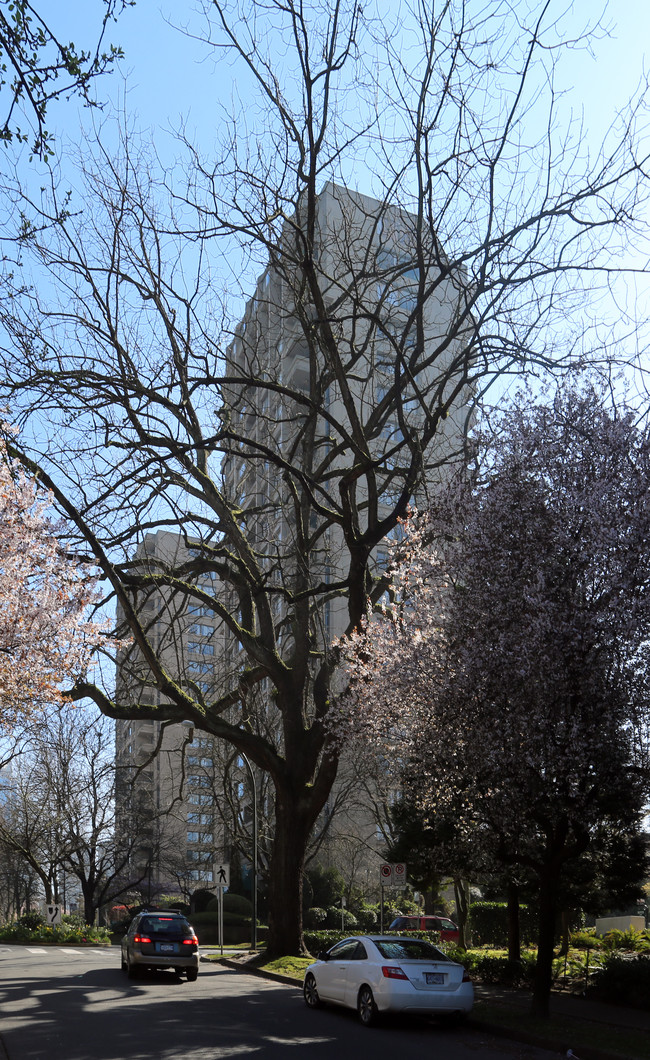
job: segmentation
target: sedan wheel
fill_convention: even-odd
[[[315,979],[313,975],[309,974],[304,981],[303,994],[306,1005],[311,1009],[316,1009],[320,1007],[322,1003],[319,996]]]
[[[369,986],[363,985],[359,992],[357,1002],[357,1010],[360,1020],[364,1026],[370,1026],[376,1023],[378,1014],[377,1009],[372,992]]]

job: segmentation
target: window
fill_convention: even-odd
[[[208,655],[214,655],[215,653],[214,644],[202,642],[190,641],[187,646],[189,652],[197,654]]]
[[[195,774],[187,776],[187,784],[191,787],[199,787],[203,788],[210,787],[210,778],[205,775],[193,775]]]
[[[190,805],[201,806],[214,806],[214,799],[212,794],[208,794],[193,792],[188,795],[187,800]]]
[[[214,616],[214,611],[205,605],[194,604],[190,604],[187,609],[188,613],[193,615],[206,617],[210,617]],[[212,631],[212,627],[210,627],[211,633]]]
[[[194,660],[190,660],[187,665],[190,672],[197,673],[202,673],[204,674],[213,672],[213,664],[209,662],[203,662]]]
[[[199,765],[204,768],[213,768],[213,759],[210,757],[197,757],[192,755],[188,757],[188,766],[195,766]]]
[[[187,831],[187,843],[197,843],[199,840],[199,833],[194,831]]]
[[[213,856],[211,851],[189,850],[187,852],[187,857],[188,861],[199,862],[204,864],[213,862]]]
[[[196,623],[190,627],[190,633],[195,635],[207,637],[213,636],[214,628],[213,626],[201,623]]]
[[[213,882],[213,873],[211,870],[203,869],[195,869],[190,871],[189,878],[194,881],[198,881]]]
[[[213,815],[209,813],[205,813],[192,811],[187,813],[187,824],[204,825],[212,826],[213,820]]]

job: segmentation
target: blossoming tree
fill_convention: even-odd
[[[483,473],[459,475],[442,488],[431,510],[409,527],[394,574],[395,602],[351,640],[348,661],[352,685],[344,709],[348,726],[382,748],[430,814],[453,810],[465,834],[505,865],[533,875],[538,890],[540,919],[534,1011],[548,1013],[555,925],[560,895],[580,857],[609,830],[612,835],[638,827],[648,780],[647,668],[650,637],[650,438],[636,428],[631,414],[606,410],[594,389],[565,389],[547,404],[527,409],[521,405],[505,417],[487,447]]]
[[[104,623],[91,621],[87,616],[95,600],[95,581],[87,567],[67,552],[60,527],[48,518],[49,496],[40,489],[36,481],[8,459],[4,446],[0,444],[0,729],[7,730],[19,720],[36,712],[44,705],[63,701],[65,684],[71,684],[85,672],[91,652],[105,639]]]

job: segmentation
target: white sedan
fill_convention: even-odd
[[[306,968],[303,989],[305,1003],[312,1009],[319,1007],[322,1002],[332,1002],[356,1009],[363,1024],[369,1027],[376,1019],[378,1014],[387,1012],[425,1015],[444,1015],[458,1018],[466,1016],[471,1010],[474,998],[473,984],[463,966],[451,960],[441,950],[422,939],[400,936],[378,936],[350,937],[338,943],[328,951],[319,954],[317,960]]]

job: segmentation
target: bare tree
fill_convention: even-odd
[[[122,9],[135,0],[102,0],[105,8],[98,40],[93,51],[78,50],[74,43],[64,41],[53,26],[49,24],[28,0],[0,0],[0,55],[2,59],[0,82],[4,119],[0,125],[0,140],[24,142],[32,138],[32,152],[45,159],[52,150],[51,137],[46,128],[46,115],[48,104],[77,93],[89,107],[97,104],[91,93],[94,79],[111,68],[114,61],[122,55],[121,49],[111,44],[103,51],[106,28]],[[28,122],[29,134],[19,125],[20,115]]]
[[[7,774],[0,811],[0,841],[21,861],[28,875],[38,877],[48,902],[62,901],[64,884],[71,877],[76,881],[82,896],[86,921],[93,924],[98,908],[139,885],[142,877],[129,875],[133,852],[142,842],[143,826],[151,824],[131,817],[130,826],[117,843],[115,835],[115,771],[112,750],[112,727],[106,719],[82,708],[67,706],[43,718],[41,727],[33,729],[30,742],[12,762],[12,772]]]
[[[394,26],[382,26],[358,0],[326,0],[316,5],[206,2],[206,38],[221,66],[250,86],[258,108],[235,101],[236,117],[222,116],[219,145],[209,162],[190,150],[184,182],[174,173],[161,178],[125,144],[117,160],[99,148],[85,166],[86,198],[59,193],[56,181],[38,202],[15,191],[21,250],[5,275],[2,396],[33,445],[8,443],[28,468],[38,472],[77,534],[79,548],[104,571],[107,604],[116,599],[151,695],[114,694],[110,680],[78,682],[72,695],[89,697],[114,717],[185,719],[243,752],[273,781],[275,828],[270,874],[270,953],[301,949],[301,885],[306,844],[335,784],[339,756],[324,724],[336,689],[337,652],[331,632],[351,630],[386,588],[381,544],[461,449],[472,400],[498,374],[562,364],[589,346],[589,290],[606,291],[628,233],[636,231],[647,188],[646,164],[635,143],[635,108],[594,163],[581,159],[579,137],[557,117],[553,57],[569,44],[549,1],[518,14],[477,3],[401,4]],[[168,665],[139,608],[144,598],[162,616],[204,606],[216,615],[224,630],[223,680],[217,690]],[[177,531],[190,551],[182,561],[134,560],[148,533]],[[342,188],[353,172],[369,196]]]

